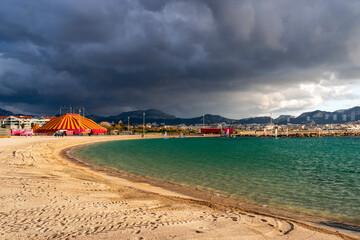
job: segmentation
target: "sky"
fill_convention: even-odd
[[[360,99],[360,1],[350,0],[305,0],[299,1],[277,0],[272,1],[264,0],[247,1],[234,0],[76,0],[29,1],[25,0],[2,0],[0,10],[0,107],[15,112],[54,115],[61,105],[85,106],[87,112],[100,115],[116,115],[124,111],[153,108],[181,117],[193,117],[208,113],[234,118],[267,115],[294,114],[317,109],[331,111],[359,105]]]

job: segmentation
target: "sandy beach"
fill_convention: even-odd
[[[279,217],[256,214],[243,210],[209,201],[204,201],[192,198],[188,196],[140,182],[134,182],[83,166],[69,160],[61,155],[62,151],[78,145],[102,141],[135,139],[139,136],[127,136],[75,137],[62,138],[48,137],[14,137],[7,139],[0,139],[0,239],[325,239],[358,239],[355,235]]]

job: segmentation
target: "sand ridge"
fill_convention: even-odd
[[[81,144],[103,141],[131,139],[139,138],[135,136],[97,137],[68,137],[64,138],[44,137],[15,137],[8,139],[0,139],[0,239],[353,239],[349,235],[345,235],[312,229],[292,221],[254,214],[228,207],[216,206],[191,199],[173,192],[141,183],[134,183],[128,180],[107,175],[76,164],[60,156],[61,150]]]

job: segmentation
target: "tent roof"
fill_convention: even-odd
[[[41,127],[37,124],[35,124],[32,129],[33,130],[35,131],[36,130],[40,128]]]
[[[51,120],[38,129],[37,128],[36,132],[41,133],[53,133],[57,131],[58,130],[71,130],[83,132],[85,130],[94,130],[97,132],[106,132],[107,130],[108,129],[102,127],[96,123],[92,120],[81,116],[78,114],[65,114],[63,115]]]

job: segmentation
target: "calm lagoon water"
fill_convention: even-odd
[[[360,138],[337,137],[339,138],[237,138],[233,139],[215,138],[155,139],[120,141],[95,144],[74,149],[72,153],[95,164],[114,167],[134,174],[199,188],[213,192],[224,193],[248,202],[288,210],[294,210],[314,215],[329,217],[344,221],[360,223]]]

